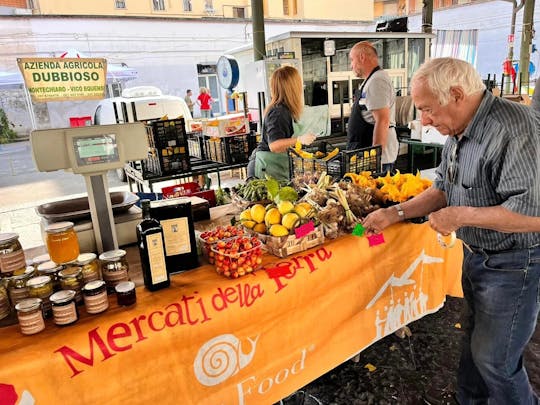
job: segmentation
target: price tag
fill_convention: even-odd
[[[370,247],[372,247],[385,243],[384,237],[382,233],[378,233],[380,234],[374,234],[372,235],[367,237],[369,244]]]
[[[315,229],[313,221],[309,221],[309,222],[296,228],[295,229],[295,234],[297,239],[301,238],[313,232],[314,232]]]
[[[353,235],[358,236],[363,236],[365,231],[365,229],[362,224],[358,223],[355,227],[352,232]]]

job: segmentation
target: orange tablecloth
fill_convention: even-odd
[[[436,243],[436,234],[426,225],[400,224],[384,232],[386,243],[370,248],[365,237],[347,236],[287,259],[267,256],[264,269],[235,281],[218,276],[210,265],[184,274],[173,276],[171,288],[151,293],[142,288],[137,289],[137,305],[126,308],[116,307],[114,297],[109,297],[112,308],[100,315],[89,316],[84,313],[76,324],[61,329],[48,320],[46,330],[34,336],[22,336],[17,324],[0,330],[0,405],[10,403],[2,393],[14,389],[19,397],[34,398],[37,404],[81,403],[86,404],[124,403],[137,404],[267,404],[275,402],[340,364],[374,342],[416,319],[438,310],[444,303],[446,294],[460,296],[461,246],[445,250]]]

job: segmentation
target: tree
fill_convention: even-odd
[[[10,124],[6,114],[4,110],[0,108],[0,144],[13,142],[17,137],[16,133],[11,127],[10,129]]]

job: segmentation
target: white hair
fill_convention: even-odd
[[[450,89],[453,87],[461,87],[464,92],[467,96],[485,91],[485,86],[479,74],[471,64],[459,59],[445,57],[443,58],[436,58],[426,61],[414,74],[411,81],[411,86],[420,81],[425,83],[430,91],[437,97],[441,105],[447,105],[450,98]]]

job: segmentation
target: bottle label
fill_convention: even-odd
[[[150,269],[150,273],[152,284],[157,284],[163,282],[167,280],[167,271],[165,261],[165,256],[162,236],[161,233],[155,233],[146,235],[146,239]]]
[[[188,220],[185,216],[181,218],[178,218],[160,221],[163,229],[165,242],[165,249],[167,257],[191,252],[191,244],[189,230]]]
[[[24,253],[22,249],[9,253],[0,255],[0,273],[10,273],[14,271],[26,268],[26,263]]]

